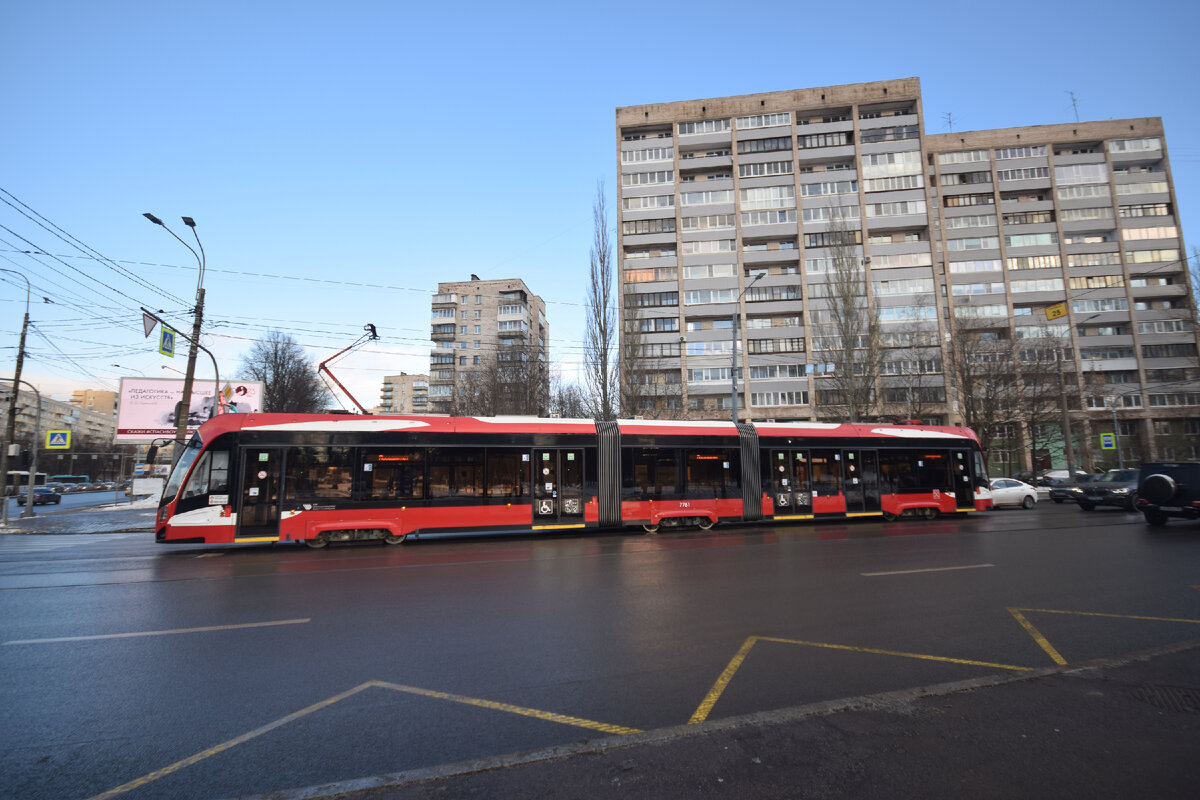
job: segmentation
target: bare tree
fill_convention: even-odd
[[[442,406],[451,416],[494,416],[503,415],[546,416],[550,411],[549,368],[535,344],[530,343],[500,348],[495,354],[484,358],[470,371],[460,369],[453,397]]]
[[[917,327],[920,323],[914,323],[904,329],[881,334],[880,377],[883,388],[881,408],[887,415],[907,419],[920,419],[929,415],[934,409],[943,407],[946,402],[945,383],[942,377],[943,367],[941,351],[938,347],[936,330],[924,330]],[[914,301],[914,306],[927,305],[932,301],[927,299],[923,304],[919,299]]]
[[[239,374],[242,379],[261,381],[264,385],[263,412],[310,413],[323,411],[330,402],[329,392],[321,382],[314,366],[307,358],[304,349],[289,335],[274,329],[255,342],[242,357]]]
[[[601,181],[597,187],[593,210],[594,236],[590,254],[589,280],[586,304],[587,314],[584,347],[585,376],[587,392],[585,398],[590,408],[590,416],[604,420],[615,419],[619,392],[615,345],[617,334],[617,316],[613,285],[613,268],[612,251],[609,234],[604,185]]]
[[[593,416],[588,399],[581,387],[574,383],[570,383],[563,379],[561,375],[556,373],[551,376],[550,383],[549,406],[549,415],[553,417],[570,418],[588,418]]]
[[[970,307],[951,308],[949,320],[951,333],[946,352],[952,361],[946,372],[953,378],[959,410],[966,426],[975,431],[985,452],[990,453],[1002,444],[1010,444],[1015,435],[1018,406],[1017,380],[1011,340],[1002,335],[1007,331],[1007,320],[972,316],[959,313]]]
[[[623,295],[618,381],[621,413],[625,417],[646,416],[658,419],[681,419],[686,416],[682,402],[683,394],[679,361],[683,339],[673,333],[669,341],[651,341],[647,334],[652,319],[642,312],[642,303],[656,301],[657,293],[641,294],[626,285]]]
[[[825,418],[839,418],[853,423],[872,417],[877,407],[876,392],[880,346],[879,312],[870,304],[867,291],[866,264],[862,256],[860,230],[850,228],[841,212],[834,210],[826,235],[829,255],[828,281],[822,284],[810,284],[810,291],[816,285],[824,286],[826,318],[813,326],[817,337],[813,345],[816,361],[831,368],[831,372],[819,380],[818,414]]]

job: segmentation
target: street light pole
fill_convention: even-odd
[[[7,411],[3,440],[0,443],[0,477],[3,481],[3,488],[0,492],[0,497],[3,501],[3,510],[0,514],[0,519],[7,523],[8,461],[9,446],[15,442],[15,425],[17,401],[23,362],[27,330],[29,323],[30,285],[26,276],[14,270],[0,268],[0,272],[16,275],[25,281],[27,289],[25,313],[19,340],[18,351],[12,386],[12,395]]]
[[[738,335],[740,314],[739,313],[739,305],[742,297],[749,288],[767,273],[761,271],[744,287],[735,300],[732,316],[731,345],[731,419],[734,424],[738,424],[737,401],[737,382],[736,378],[737,364],[737,350],[739,339]]]
[[[169,233],[188,249],[197,260],[199,269],[193,327],[186,370],[184,379],[183,396],[176,408],[176,442],[180,454],[185,443],[187,426],[189,418],[198,342],[201,330],[205,292],[203,288],[203,281],[206,261],[203,248],[196,232],[194,219],[186,216],[182,217],[184,224],[191,228],[200,251],[199,253],[173,231],[160,219],[149,212],[142,215]]]

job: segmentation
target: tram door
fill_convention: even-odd
[[[579,449],[565,449],[534,449],[533,477],[534,493],[534,524],[578,524],[584,521],[583,476],[583,451]]]
[[[236,538],[261,537],[277,537],[279,533],[280,509],[280,492],[283,462],[283,449],[244,448],[242,452],[241,477],[241,497]]]
[[[974,510],[974,489],[975,483],[972,479],[971,470],[973,459],[973,452],[969,450],[953,450],[952,455],[952,469],[956,502],[956,508],[963,510]]]
[[[812,513],[812,494],[810,482],[810,469],[807,451],[787,450],[776,450],[771,453],[772,481],[772,497],[776,516]]]
[[[856,513],[881,511],[877,452],[873,450],[846,450],[842,452],[844,467],[843,471],[844,491],[847,513]]]

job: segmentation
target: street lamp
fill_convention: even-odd
[[[759,272],[750,282],[746,284],[735,300],[732,316],[731,345],[731,419],[735,426],[738,422],[737,407],[737,382],[736,378],[737,364],[737,355],[739,320],[740,316],[738,307],[742,297],[749,288],[767,273]]]
[[[145,377],[145,374],[140,369],[134,368],[124,365],[114,363],[109,366],[111,366],[120,369],[138,372],[141,376]]]
[[[197,260],[199,268],[193,329],[184,381],[183,395],[176,412],[176,441],[181,448],[185,441],[187,425],[190,414],[190,407],[198,345],[203,315],[204,296],[203,281],[206,262],[202,245],[196,232],[194,218],[183,216],[182,221],[191,229],[199,249],[199,253],[154,215],[148,212],[143,214],[149,221],[163,228],[188,249]]]

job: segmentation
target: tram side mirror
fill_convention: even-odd
[[[146,460],[147,463],[154,463],[155,461],[158,450],[158,445],[152,445],[147,449]]]

